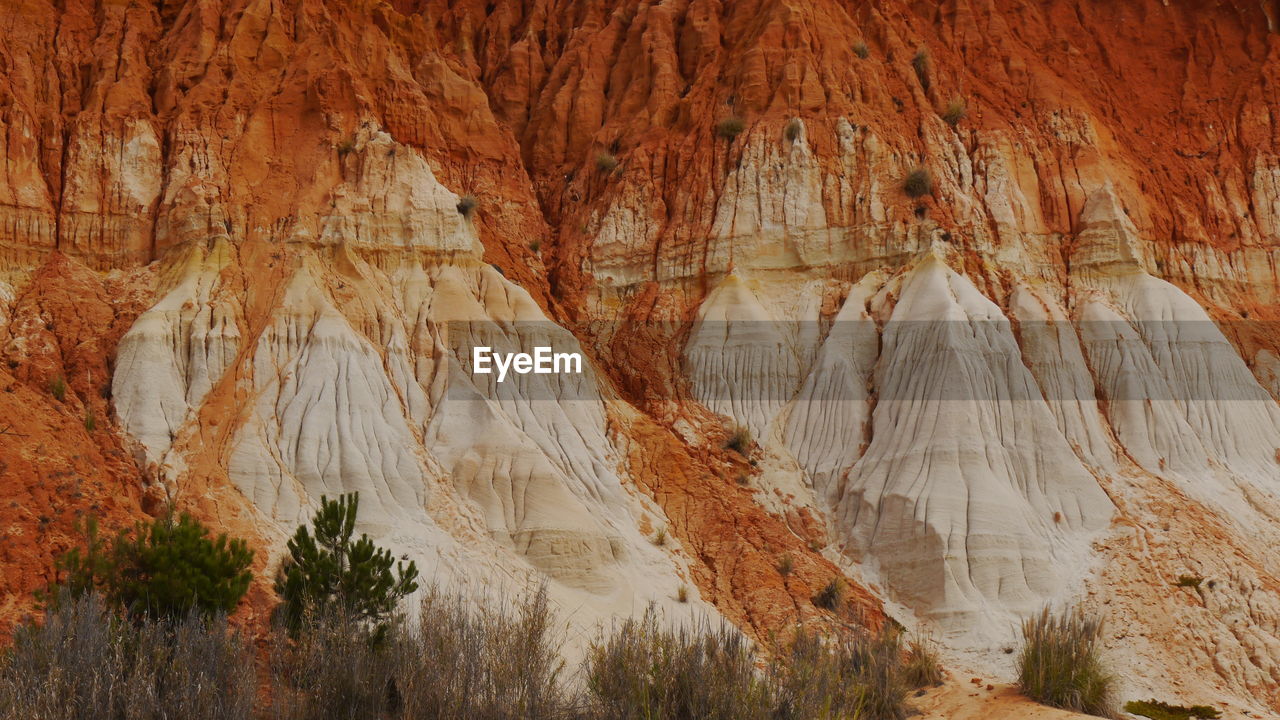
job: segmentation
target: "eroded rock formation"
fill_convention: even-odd
[[[284,537],[327,494],[361,491],[364,528],[444,581],[483,591],[545,580],[582,628],[657,602],[672,616],[716,612],[756,636],[827,616],[811,599],[834,575],[845,575],[854,609],[870,624],[885,615],[938,636],[955,666],[1007,674],[1017,620],[1045,604],[1080,601],[1109,620],[1108,650],[1134,692],[1280,710],[1280,276],[1280,38],[1271,1],[842,3],[783,0],[574,2],[189,0],[30,2],[0,7],[0,319],[0,461],[4,461],[6,618],[23,611],[81,511],[121,524],[172,501],[255,541],[266,578]],[[471,372],[469,349],[553,344],[585,355],[582,376],[521,376],[505,384]],[[1200,593],[1171,585],[1183,573],[1207,579]],[[930,186],[909,196],[903,182],[919,168]],[[253,614],[271,603],[265,583],[255,589]]]

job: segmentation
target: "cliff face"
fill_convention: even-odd
[[[757,636],[825,615],[810,599],[836,574],[845,575],[856,612],[873,624],[885,614],[939,636],[957,667],[1007,674],[1016,620],[1047,603],[1080,600],[1110,622],[1108,648],[1132,692],[1280,709],[1280,309],[1280,39],[1273,0],[875,3],[775,0],[660,2],[350,2],[247,0],[27,2],[0,7],[0,281],[0,385],[0,458],[5,464],[5,590],[19,596],[38,585],[80,511],[123,523],[170,500],[258,543],[260,576],[321,495],[360,490],[365,529],[446,581],[481,587],[544,580],[583,627],[656,601],[672,616],[715,611]],[[468,372],[473,345],[576,348],[589,359],[583,377],[524,376],[501,386]],[[930,178],[914,199],[904,183],[918,169]],[[1183,574],[1206,579],[1198,592],[1171,586]],[[752,439],[740,453],[725,441],[740,426]]]

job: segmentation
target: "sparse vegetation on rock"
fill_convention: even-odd
[[[725,443],[725,448],[744,456],[748,453],[752,443],[752,438],[749,428],[743,425],[739,425],[734,427]]]
[[[916,168],[909,172],[904,181],[903,187],[904,191],[910,198],[915,199],[923,197],[932,193],[933,184],[931,174],[925,168]]]
[[[619,162],[613,154],[602,152],[596,155],[595,164],[598,170],[605,173],[609,173],[615,170],[618,166]]]
[[[912,67],[923,90],[927,93],[931,87],[931,62],[930,55],[927,49],[922,47],[914,55],[912,61]]]
[[[715,130],[716,135],[731,142],[745,130],[745,120],[739,116],[734,115],[722,119],[716,123]]]
[[[1024,642],[1018,661],[1018,684],[1023,693],[1038,702],[1055,707],[1109,718],[1116,716],[1112,695],[1112,677],[1106,670],[1099,655],[1098,644],[1102,630],[1102,624],[1076,608],[1056,616],[1047,609],[1025,621],[1022,628]]]
[[[67,388],[67,384],[64,378],[59,375],[51,379],[49,383],[49,392],[54,398],[60,402],[65,400]]]
[[[818,607],[829,610],[834,610],[839,606],[844,594],[844,586],[843,581],[837,577],[831,579],[813,598],[814,604]]]
[[[464,218],[471,219],[478,206],[478,201],[473,195],[463,195],[457,204],[457,210]]]
[[[1215,720],[1221,717],[1221,712],[1211,706],[1197,705],[1188,707],[1172,705],[1152,699],[1147,701],[1130,701],[1125,704],[1124,711],[1131,714],[1149,718],[1153,720]]]
[[[954,127],[967,116],[967,104],[963,98],[959,97],[953,97],[948,103],[941,115],[942,119],[948,124]]]
[[[787,140],[793,143],[799,139],[803,131],[803,122],[798,118],[791,118],[786,124],[784,128],[784,135]]]

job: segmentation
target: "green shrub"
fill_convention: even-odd
[[[87,409],[84,419],[84,426],[87,432],[92,433],[97,429],[96,417],[92,410],[93,409]]]
[[[745,123],[744,119],[737,115],[733,115],[722,119],[715,125],[715,132],[717,136],[731,142],[745,130]]]
[[[954,127],[967,116],[967,105],[963,98],[957,97],[953,97],[950,101],[942,114],[942,118],[945,122]]]
[[[210,539],[208,529],[185,512],[177,517],[171,511],[149,523],[139,523],[131,534],[122,530],[109,543],[100,537],[96,518],[89,517],[78,527],[85,539],[85,547],[71,549],[57,560],[58,579],[41,597],[53,606],[64,596],[76,598],[99,591],[111,603],[125,610],[134,618],[180,618],[193,611],[206,617],[232,612],[247,591],[252,579],[250,567],[254,553],[243,540],[229,538],[224,534]]]
[[[837,608],[843,598],[844,590],[843,583],[839,577],[831,579],[828,584],[821,589],[812,599],[813,602],[817,607],[829,610],[833,610]]]
[[[922,88],[927,93],[931,87],[931,65],[930,56],[927,49],[922,47],[917,51],[912,60],[912,66]]]
[[[473,196],[468,194],[460,198],[455,209],[465,218],[469,220],[473,217],[474,213],[478,206],[478,200]]]
[[[270,638],[270,663],[273,683],[268,716],[280,720],[406,720],[422,718],[445,720],[588,720],[575,709],[562,681],[563,664],[554,634],[554,620],[544,587],[530,596],[511,614],[497,609],[498,603],[476,603],[470,598],[444,594],[434,587],[426,590],[416,624],[392,623],[379,639],[372,641],[364,625],[341,613],[315,617],[297,637],[279,630]]]
[[[1102,632],[1101,623],[1084,615],[1078,608],[1056,617],[1046,608],[1040,614],[1025,621],[1023,625],[1024,644],[1018,659],[1019,685],[1024,694],[1040,703],[1073,711],[1106,717],[1116,717],[1111,696],[1112,678],[1105,670],[1098,654],[1097,644]]]
[[[205,618],[193,613],[178,619],[121,621],[95,593],[74,598],[67,595],[47,611],[41,622],[28,621],[15,629],[12,647],[0,657],[0,720],[116,720],[120,718],[182,718],[186,720],[249,720],[255,691],[253,655],[243,639],[229,630],[223,617]]]
[[[869,57],[870,52],[867,44],[863,41],[857,41],[853,46],[853,51],[856,56],[861,59],[865,59]]]
[[[932,193],[933,185],[932,178],[928,170],[921,168],[916,168],[909,172],[904,182],[903,187],[904,191],[910,198],[915,199],[923,197]]]
[[[397,564],[389,550],[378,547],[363,533],[358,540],[352,541],[358,507],[358,492],[330,500],[324,496],[312,522],[314,534],[304,525],[299,527],[287,545],[289,553],[282,565],[274,587],[282,600],[279,610],[287,627],[296,631],[309,613],[317,616],[342,615],[354,622],[365,624],[377,633],[385,630],[401,599],[416,590],[418,572],[414,562]]]
[[[653,541],[654,544],[658,546],[662,546],[666,545],[667,539],[667,532],[665,528],[659,528],[656,532]]]
[[[66,396],[67,386],[65,379],[61,376],[56,376],[49,381],[49,390],[53,397],[60,402],[64,401]]]
[[[803,130],[803,122],[798,118],[791,118],[786,124],[784,128],[784,136],[788,141],[793,143],[799,139]]]
[[[1149,718],[1153,720],[1190,720],[1194,719],[1215,720],[1221,717],[1220,712],[1213,707],[1200,705],[1185,707],[1172,705],[1152,699],[1148,701],[1131,701],[1125,704],[1124,708],[1125,712]]]
[[[615,156],[609,153],[601,152],[596,157],[595,163],[598,170],[605,173],[613,172],[618,167],[619,162]]]

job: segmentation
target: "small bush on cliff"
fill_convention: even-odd
[[[790,553],[784,553],[779,558],[776,567],[777,570],[781,576],[786,577],[790,575],[794,569],[794,556]]]
[[[248,589],[252,578],[250,566],[254,554],[243,540],[229,538],[224,534],[212,539],[207,528],[186,513],[176,516],[170,512],[150,523],[139,523],[131,533],[122,530],[109,542],[100,537],[96,518],[89,517],[79,526],[86,543],[82,548],[73,548],[56,560],[58,580],[41,598],[54,606],[64,597],[78,598],[96,591],[135,618],[176,619],[193,612],[208,617],[232,612]]]
[[[65,379],[61,376],[57,376],[49,381],[49,390],[56,400],[60,402],[64,401],[66,396],[67,386]]]
[[[324,496],[312,522],[314,533],[304,525],[299,527],[287,545],[289,553],[282,565],[274,587],[282,600],[279,610],[287,627],[297,632],[309,615],[321,617],[336,615],[366,625],[376,633],[384,632],[400,601],[416,589],[418,573],[414,562],[397,564],[389,550],[377,547],[365,533],[353,541],[355,521],[358,510],[358,492],[330,500]]]
[[[1102,632],[1101,622],[1086,616],[1078,608],[1056,617],[1046,608],[1040,614],[1025,621],[1023,625],[1024,645],[1018,659],[1019,685],[1024,694],[1040,703],[1073,711],[1105,717],[1116,717],[1111,696],[1112,678],[1105,670],[1098,653],[1097,644]]]
[[[473,195],[464,195],[458,202],[456,208],[459,213],[465,218],[469,220],[473,217],[474,213],[478,206],[478,201]]]
[[[733,115],[722,119],[715,125],[715,132],[717,136],[731,142],[745,130],[745,120],[737,115]]]
[[[784,136],[788,141],[793,143],[799,139],[803,131],[803,122],[798,118],[791,118],[786,124],[784,130]]]
[[[752,439],[750,429],[742,425],[737,425],[733,430],[726,441],[724,447],[737,453],[744,456],[748,453],[752,443]]]
[[[606,152],[601,152],[596,157],[595,163],[598,170],[604,173],[611,173],[618,167],[619,162],[615,156]]]
[[[812,598],[813,602],[817,607],[829,610],[833,610],[837,608],[843,598],[844,590],[842,581],[838,577],[833,579],[825,586]]]
[[[861,59],[865,59],[868,58],[870,53],[868,45],[863,41],[858,41],[853,46],[853,51],[856,56]]]
[[[47,611],[41,622],[29,621],[15,629],[12,647],[0,657],[0,720],[116,720],[120,718],[182,718],[186,720],[249,720],[255,687],[252,655],[243,639],[228,629],[223,617],[206,618],[194,613],[175,619],[142,619],[136,623],[122,622],[95,593],[75,598],[68,596]]]
[[[910,198],[915,199],[923,197],[932,193],[932,178],[928,170],[921,168],[916,168],[909,172],[904,182],[903,187],[904,191]]]
[[[922,88],[926,93],[931,89],[931,65],[930,56],[927,49],[921,47],[912,58],[912,66]]]
[[[948,124],[954,127],[967,116],[967,105],[963,98],[955,97],[951,99],[941,115],[942,119]]]

